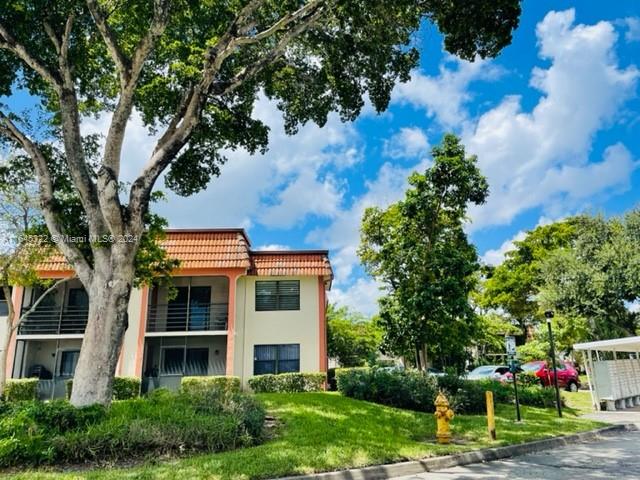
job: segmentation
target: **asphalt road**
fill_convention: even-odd
[[[526,479],[553,480],[576,479],[581,480],[604,479],[614,480],[631,479],[640,480],[640,430],[604,437],[601,441],[573,445],[505,460],[452,468],[440,471],[394,478],[394,480],[474,480],[505,479],[514,480]]]

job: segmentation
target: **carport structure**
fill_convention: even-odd
[[[640,406],[640,336],[629,337],[574,344],[575,350],[584,352],[586,369],[593,405],[596,410],[601,410],[603,402],[608,410],[617,410]]]

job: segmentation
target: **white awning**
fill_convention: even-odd
[[[640,336],[635,336],[633,337],[628,337],[606,340],[605,340],[574,344],[574,349],[584,351],[590,350],[595,351],[637,352],[640,352]]]

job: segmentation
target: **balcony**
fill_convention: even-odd
[[[51,335],[74,334],[84,334],[88,317],[88,307],[81,307],[67,306],[63,308],[59,306],[38,306],[33,312],[29,313],[18,329],[18,335]],[[28,307],[23,310],[28,310]]]
[[[147,320],[147,332],[151,333],[166,332],[223,331],[227,330],[228,312],[228,303],[193,304],[181,303],[171,303],[169,304],[153,304],[149,306]]]

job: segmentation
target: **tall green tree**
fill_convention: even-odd
[[[341,367],[356,367],[371,363],[377,358],[382,338],[382,331],[373,318],[369,319],[352,311],[347,307],[338,307],[334,304],[329,304],[327,311],[327,340],[329,357],[337,360]]]
[[[543,263],[551,253],[560,248],[565,248],[570,246],[575,237],[575,227],[572,219],[566,220],[538,227],[528,232],[523,240],[513,242],[515,248],[506,253],[504,262],[495,267],[484,268],[486,277],[480,292],[476,299],[478,304],[484,308],[500,309],[508,315],[510,319],[516,322],[524,335],[528,325],[537,323],[544,318],[536,297],[543,282],[541,271]]]
[[[360,259],[368,272],[386,286],[387,294],[380,301],[380,321],[385,333],[383,347],[391,353],[415,358],[419,367],[424,367],[430,355],[439,364],[460,363],[465,347],[470,344],[476,325],[476,315],[468,299],[476,283],[476,273],[479,267],[476,249],[469,242],[463,228],[468,204],[483,204],[488,194],[488,184],[476,165],[476,157],[465,155],[465,149],[456,136],[449,134],[432,151],[433,165],[422,174],[416,172],[410,176],[408,189],[404,199],[384,209],[372,207],[365,211],[361,227]]]
[[[0,106],[0,136],[14,147],[25,151],[36,173],[43,215],[50,233],[63,237],[65,230],[58,217],[59,201],[53,186],[51,165],[42,149],[52,143],[63,145],[65,166],[74,185],[92,237],[111,235],[118,240],[106,245],[92,245],[90,258],[74,244],[61,242],[57,245],[74,269],[89,294],[89,317],[76,372],[71,402],[75,405],[110,402],[113,378],[126,324],[126,312],[135,275],[135,262],[154,185],[164,173],[168,188],[185,196],[203,189],[225,160],[224,151],[242,147],[253,153],[267,148],[269,128],[251,116],[259,91],[278,104],[288,133],[295,133],[299,125],[312,121],[323,126],[329,113],[336,110],[344,121],[356,118],[368,97],[377,111],[386,109],[395,82],[408,80],[412,69],[418,64],[418,52],[412,45],[412,35],[425,20],[435,23],[442,33],[446,50],[467,59],[496,55],[509,42],[520,15],[520,0],[233,0],[224,2],[188,0],[59,0],[1,0],[0,5],[0,95],[10,95],[21,87],[40,100],[47,120],[33,132],[28,120]],[[122,158],[123,140],[134,109],[139,112],[145,124],[158,133],[156,146],[126,193],[120,190],[121,166],[134,159]],[[88,161],[80,127],[82,115],[111,113],[110,123],[98,165],[94,169]]]
[[[560,327],[567,332],[568,338],[577,341],[604,339],[637,334],[639,323],[638,313],[630,310],[627,305],[640,299],[640,209],[634,209],[622,217],[607,219],[601,216],[582,215],[574,218],[576,237],[571,248],[558,249],[549,256],[542,265],[541,273],[542,283],[539,296],[541,309],[551,308],[561,313],[565,320]]]

